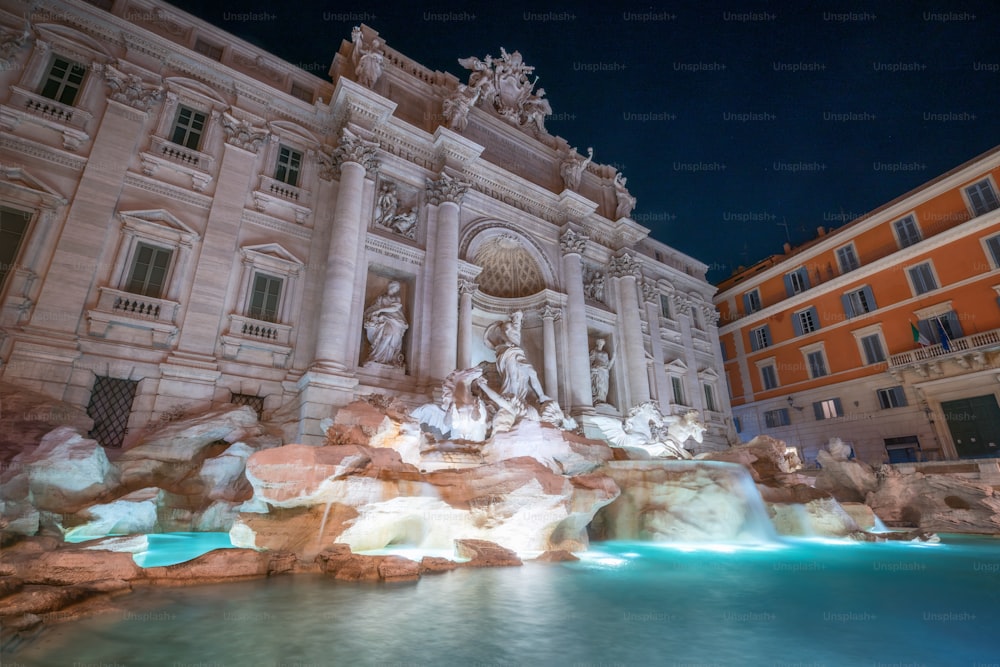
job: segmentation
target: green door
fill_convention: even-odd
[[[942,408],[959,458],[980,458],[1000,455],[1000,408],[994,395],[986,395],[942,403]]]

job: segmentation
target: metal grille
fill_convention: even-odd
[[[94,421],[94,428],[90,431],[89,436],[108,448],[120,448],[128,431],[127,425],[139,381],[118,379],[107,377],[96,377],[87,413]]]
[[[255,410],[258,419],[262,419],[263,406],[264,398],[247,394],[236,393],[232,393],[231,403],[238,406],[248,406]]]

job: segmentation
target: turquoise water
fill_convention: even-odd
[[[128,609],[52,628],[10,658],[21,665],[200,665],[204,666],[453,665],[739,665],[802,666],[979,665],[1000,663],[1000,540],[945,536],[942,545],[874,544],[798,541],[754,549],[714,548],[685,549],[624,542],[598,544],[581,562],[450,572],[403,584],[361,584],[338,582],[320,575],[285,576],[234,584],[140,590],[116,601]]]
[[[177,533],[148,534],[149,546],[148,551],[134,554],[133,559],[140,567],[153,567],[171,565],[187,561],[214,549],[229,548],[233,546],[228,532],[175,532]]]

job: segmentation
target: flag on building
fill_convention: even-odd
[[[947,352],[951,350],[950,340],[944,328],[939,319],[935,319],[937,326],[941,347],[942,345],[943,350]]]
[[[911,322],[911,331],[913,338],[914,342],[922,346],[929,346],[931,343],[924,334],[919,331],[915,325]]]

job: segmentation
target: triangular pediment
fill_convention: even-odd
[[[252,253],[294,264],[305,265],[302,261],[278,243],[260,244],[259,245],[245,246],[241,249],[244,253]]]
[[[698,376],[701,380],[708,381],[716,381],[719,379],[719,375],[714,368],[708,367],[698,372]]]
[[[665,366],[668,371],[672,371],[677,373],[682,374],[686,373],[688,368],[686,364],[683,360],[678,358],[673,360],[666,363]]]
[[[37,178],[29,172],[21,167],[0,165],[0,182],[22,191],[26,190],[35,193],[44,200],[56,199],[60,204],[66,201],[60,194]]]
[[[150,210],[126,211],[120,213],[121,217],[126,224],[130,223],[143,223],[166,229],[182,235],[190,235],[197,238],[199,236],[198,232],[164,209],[154,209]]]

